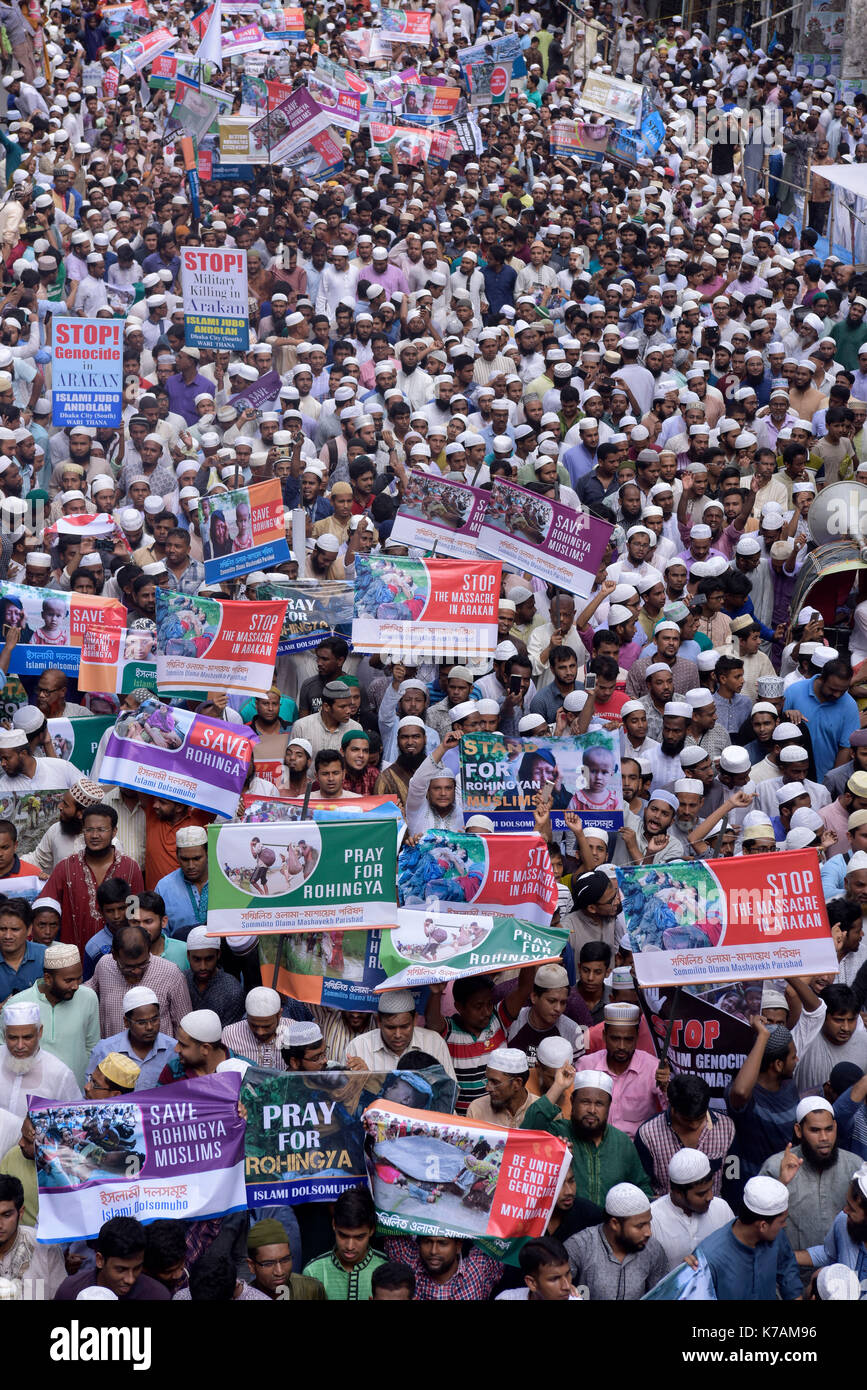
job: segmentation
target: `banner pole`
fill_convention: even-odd
[[[678,1004],[681,992],[681,987],[677,986],[671,999],[669,1009],[669,1014],[661,1052],[659,1055],[660,1065],[664,1066],[666,1063]]]

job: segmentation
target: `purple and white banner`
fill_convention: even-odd
[[[390,540],[429,552],[435,549],[440,556],[478,561],[477,541],[489,498],[488,491],[451,481],[439,474],[412,471],[390,534]]]
[[[209,719],[154,697],[141,703],[136,711],[122,711],[108,740],[99,775],[99,782],[124,787],[199,808],[220,816],[234,817],[251,761],[254,735],[248,727]]]
[[[245,1123],[237,1111],[241,1077],[236,1074],[212,1074],[110,1101],[58,1101],[29,1096],[29,1112],[34,1124],[39,1205],[38,1242],[52,1244],[96,1238],[105,1220],[126,1215],[146,1224],[159,1219],[199,1220],[245,1209],[244,1145]]]
[[[478,552],[490,555],[583,598],[589,597],[613,527],[609,524],[499,478],[494,478],[491,484],[487,509],[477,541]]]

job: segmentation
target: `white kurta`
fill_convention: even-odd
[[[81,1098],[82,1093],[71,1070],[57,1058],[40,1049],[34,1067],[25,1074],[15,1073],[9,1068],[9,1052],[4,1049],[0,1062],[0,1105],[23,1119],[27,1112],[27,1095],[36,1095],[52,1100],[76,1100]]]

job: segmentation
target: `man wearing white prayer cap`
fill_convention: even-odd
[[[601,1207],[610,1188],[625,1181],[642,1189],[649,1209],[652,1189],[635,1147],[628,1137],[608,1122],[613,1088],[612,1078],[604,1071],[585,1069],[576,1071],[567,1062],[556,1069],[553,1081],[543,1096],[531,1105],[524,1118],[523,1128],[544,1130],[567,1141],[572,1148],[572,1167],[576,1182],[576,1195]]]
[[[381,994],[376,1019],[377,1027],[350,1040],[346,1050],[346,1064],[349,1069],[360,1071],[394,1071],[401,1056],[409,1050],[427,1052],[439,1062],[450,1077],[455,1078],[455,1071],[449,1051],[442,1036],[430,1028],[416,1026],[416,1000],[409,990],[390,990]]]
[[[663,1247],[652,1237],[650,1202],[646,1192],[629,1181],[615,1184],[607,1191],[605,1202],[606,1219],[601,1225],[588,1228],[568,1238],[565,1243],[574,1282],[586,1287],[590,1301],[634,1301],[640,1299],[659,1282],[666,1270],[666,1258]]]
[[[862,1162],[857,1154],[838,1146],[838,1128],[833,1106],[822,1094],[807,1095],[798,1103],[794,1128],[796,1143],[770,1156],[762,1166],[760,1173],[780,1180],[786,1184],[789,1200],[789,1218],[785,1233],[795,1251],[822,1247],[826,1234],[830,1232],[836,1217],[846,1204],[851,1177]],[[802,1267],[805,1284],[808,1277]]]
[[[467,1110],[467,1117],[513,1129],[520,1129],[525,1113],[535,1098],[527,1092],[526,1083],[529,1077],[530,1065],[526,1053],[515,1047],[500,1047],[489,1053],[486,1063],[486,1090],[484,1095],[472,1101]]]
[[[79,1085],[83,1088],[88,1074],[88,1058],[93,1047],[98,1043],[100,1036],[98,999],[92,990],[82,990],[82,965],[78,947],[72,943],[56,941],[46,948],[42,962],[44,977],[14,996],[16,1002],[35,1001],[39,1007],[43,1028],[42,1049],[56,1057],[72,1070]]]
[[[244,1016],[244,990],[239,980],[220,966],[220,939],[207,934],[207,926],[199,925],[190,930],[186,940],[187,970],[185,977],[192,1008],[210,1008],[218,1014],[224,1027],[240,1022]],[[199,827],[188,827],[193,831]]]
[[[717,1300],[774,1302],[779,1296],[785,1301],[801,1299],[803,1291],[802,1280],[793,1250],[785,1231],[788,1214],[789,1194],[783,1183],[769,1176],[760,1175],[747,1180],[736,1218],[703,1240],[695,1251],[706,1261]]]
[[[582,1066],[608,1074],[613,1086],[609,1122],[632,1138],[642,1123],[665,1110],[665,1089],[670,1078],[670,1070],[667,1064],[660,1064],[655,1056],[638,1048],[638,1027],[641,1015],[639,1005],[627,1002],[609,1002],[604,1007],[603,1033],[605,1048],[588,1054],[582,1059]]]
[[[161,1085],[173,1080],[190,1078],[214,1073],[218,1065],[229,1057],[229,1049],[221,1040],[222,1026],[218,1015],[211,1009],[198,1009],[185,1014],[178,1025],[176,1049],[177,1056],[171,1060],[161,1078]]]
[[[278,1036],[278,1030],[282,1016],[282,1002],[279,994],[273,989],[258,985],[248,992],[245,999],[245,1018],[225,1028],[223,1032],[223,1044],[234,1053],[242,1056],[258,1066],[283,1071],[287,1069],[283,1056]]]
[[[3,1035],[3,1047],[0,1053],[0,1106],[23,1119],[27,1112],[27,1094],[34,1094],[57,1100],[81,1099],[82,1091],[69,1067],[41,1047],[43,1030],[39,1003],[34,1000],[19,1001],[16,995],[5,1003],[0,1014],[0,1029]]]
[[[713,1194],[714,1181],[709,1157],[698,1149],[684,1146],[672,1156],[668,1164],[669,1192],[655,1200],[651,1206],[652,1234],[665,1251],[668,1271],[680,1264],[699,1242],[714,1231],[733,1220],[734,1214],[727,1202]]]
[[[280,1024],[279,1037],[284,1059],[290,1071],[318,1072],[324,1070],[328,1061],[326,1046],[319,1025],[312,1021],[283,1018]]]
[[[862,1296],[861,1282],[856,1271],[839,1262],[822,1268],[816,1277],[815,1291],[817,1299],[825,1301],[860,1301]]]
[[[531,1071],[527,1087],[532,1102],[545,1095],[554,1083],[558,1069],[572,1063],[572,1044],[568,1039],[558,1034],[543,1038],[536,1048],[535,1065]],[[571,1091],[567,1090],[563,1095],[560,1105],[560,1112],[568,1122],[571,1109]]]
[[[171,1063],[177,1066],[176,1039],[171,1035],[160,1030],[160,1004],[158,995],[150,987],[138,985],[126,991],[122,1001],[124,1029],[98,1042],[91,1053],[88,1067],[89,1073],[108,1053],[115,1053],[128,1058],[139,1066],[140,1072],[136,1086],[136,1090],[149,1090],[156,1086],[162,1073]]]

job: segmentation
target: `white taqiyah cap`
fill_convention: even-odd
[[[752,1177],[745,1185],[743,1199],[749,1210],[757,1215],[770,1219],[787,1211],[789,1203],[788,1190],[784,1184],[769,1176]]]
[[[613,1096],[613,1080],[606,1072],[591,1069],[587,1069],[576,1072],[573,1087],[573,1091],[584,1089],[596,1089],[604,1091],[608,1096]]]
[[[609,1190],[605,1200],[605,1208],[607,1215],[623,1219],[640,1215],[649,1210],[650,1206],[650,1200],[642,1190],[632,1183],[624,1182],[616,1184]]]
[[[219,1042],[222,1034],[222,1023],[217,1013],[210,1009],[200,1009],[185,1014],[180,1021],[180,1026],[190,1037],[199,1042],[213,1044]]]
[[[270,1017],[281,1012],[282,1005],[280,995],[274,990],[268,987],[256,986],[248,992],[245,999],[245,1011],[249,1017],[259,1018]]]

